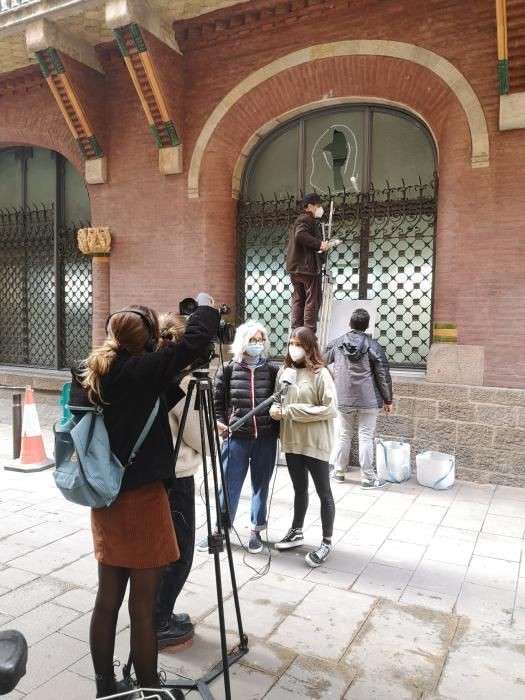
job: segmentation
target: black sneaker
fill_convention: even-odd
[[[326,559],[331,550],[331,545],[324,542],[322,542],[319,548],[316,550],[307,554],[305,558],[306,563],[311,567],[315,568],[321,565]]]
[[[362,480],[361,483],[361,488],[365,490],[371,489],[382,488],[386,486],[386,481],[376,478],[372,479]]]
[[[249,539],[248,549],[250,553],[258,553],[262,551],[263,547],[261,536],[259,531],[251,531],[250,540]]]
[[[191,622],[181,623],[176,623],[171,617],[170,620],[165,624],[157,628],[156,632],[158,643],[158,649],[161,650],[169,646],[177,646],[185,643],[194,637],[194,627]]]
[[[274,545],[276,550],[284,550],[300,546],[304,543],[303,533],[302,529],[296,528],[291,528],[283,538],[278,542]]]

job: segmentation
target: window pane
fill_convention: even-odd
[[[352,178],[356,179],[358,187],[362,180],[364,112],[357,110],[334,112],[311,117],[305,121],[305,192],[316,191],[323,194],[343,192],[343,190],[353,191]]]
[[[397,187],[402,186],[402,178],[407,186],[417,184],[420,177],[423,183],[432,181],[435,168],[434,155],[430,140],[424,127],[414,120],[398,114],[377,111],[373,113],[372,130],[372,147],[371,180],[376,190],[385,188],[388,182],[391,187]]]
[[[90,222],[90,203],[84,180],[70,162],[66,160],[65,167],[65,221],[68,226],[72,223],[78,224]]]
[[[249,174],[247,191],[248,199],[253,201],[261,199],[261,195],[267,200],[274,199],[274,192],[280,200],[290,195],[295,196],[298,190],[297,174],[298,152],[298,127],[295,123],[293,126],[271,140],[257,155],[253,166]]]
[[[21,161],[15,158],[15,148],[0,151],[0,209],[7,208],[19,208],[23,205],[22,190]]]
[[[33,205],[44,206],[49,208],[55,203],[56,181],[56,160],[53,152],[45,149],[33,147],[33,157],[27,159],[27,201],[29,206]]]

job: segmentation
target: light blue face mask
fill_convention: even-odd
[[[260,356],[264,349],[264,343],[255,343],[257,344],[252,344],[248,345],[246,349],[246,353],[253,357],[257,357]]]

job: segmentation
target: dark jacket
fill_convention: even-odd
[[[133,464],[127,468],[123,478],[122,490],[130,490],[162,479],[168,487],[174,477],[174,446],[167,413],[183,396],[183,392],[172,384],[173,376],[204,352],[217,331],[220,316],[217,311],[208,307],[199,307],[187,322],[185,333],[178,343],[170,344],[156,352],[134,357],[125,351],[120,351],[101,383],[104,406],[104,421],[108,432],[111,449],[123,465],[127,463],[133,446],[141,432],[156,401],[160,397],[159,411],[145,440],[141,447]],[[70,400],[71,405],[88,405],[87,393],[75,379],[72,384]]]
[[[278,366],[261,359],[258,365],[248,365],[232,360],[224,369],[220,367],[215,378],[214,400],[217,418],[222,423],[226,425],[232,424],[274,394]],[[269,405],[266,410],[251,418],[232,434],[232,438],[251,439],[262,437],[278,436],[279,423],[269,417]]]
[[[338,338],[331,343],[324,354],[324,359],[327,365],[333,364],[333,371],[339,406],[351,408],[369,408],[382,407],[384,403],[391,404],[393,395],[392,383],[387,360],[384,350],[377,341],[373,340],[363,332],[354,330]]]
[[[293,230],[290,235],[287,252],[286,271],[289,274],[318,275],[321,271],[322,256],[319,253],[322,236],[318,222],[309,212],[304,212],[299,215],[294,224]]]

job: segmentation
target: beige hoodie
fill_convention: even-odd
[[[334,419],[337,415],[337,403],[335,386],[331,374],[327,369],[323,368],[316,372],[303,368],[298,368],[296,384],[290,387],[285,398],[273,405],[280,406],[282,411],[280,430],[281,450],[285,452],[304,455],[325,461],[329,460],[334,438]],[[283,369],[281,368],[277,377],[276,390],[280,388],[279,380]]]
[[[202,465],[200,425],[198,411],[194,410],[194,403],[197,392],[194,392],[192,398],[192,404],[189,408],[183,436],[177,461],[175,465],[175,472],[176,478],[181,478],[195,475]],[[185,404],[185,399],[182,399],[172,408],[169,414],[169,419],[174,445],[175,446]],[[189,381],[187,376],[180,384],[181,389],[187,394]]]

